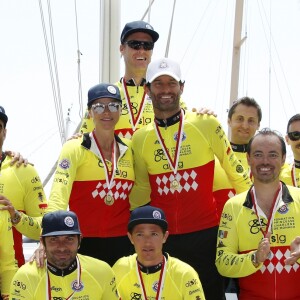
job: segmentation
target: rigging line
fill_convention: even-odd
[[[148,13],[148,21],[150,24],[150,11],[153,4],[155,0],[149,0],[150,3],[149,3],[148,7],[145,12],[141,19],[141,20],[145,20],[144,19]]]
[[[169,30],[168,38],[166,47],[165,56],[166,57],[168,57],[170,44],[172,31],[174,17],[176,2],[176,0],[174,0],[173,5],[173,7],[171,19]]]
[[[81,120],[83,116],[83,107],[82,94],[82,90],[81,71],[81,62],[80,57],[82,54],[80,50],[79,43],[78,23],[77,12],[77,2],[78,1],[74,0],[75,12],[76,29],[77,45],[77,62],[78,66],[77,70],[78,80],[78,90],[79,108],[79,116]]]
[[[244,21],[245,26],[244,33],[245,39],[244,37],[245,43],[243,49],[243,75],[241,79],[242,81],[242,90],[241,94],[244,96],[247,96],[248,94],[248,85],[245,87],[248,82],[249,59],[249,47],[247,46],[248,38],[248,9],[249,5],[248,1],[245,1],[244,10],[243,15],[245,16]]]
[[[56,112],[58,116],[57,119],[58,119],[61,136],[61,139],[63,143],[66,141],[66,137],[64,125],[63,114],[61,99],[60,89],[58,72],[56,56],[55,44],[53,28],[52,24],[52,20],[51,7],[50,0],[47,0],[48,7],[49,23],[50,33],[50,37],[52,49],[52,53],[54,66],[56,82],[57,94],[57,108]]]
[[[283,109],[285,114],[285,117],[288,119],[283,100],[283,98],[279,83],[278,76],[277,78],[277,73],[275,67],[274,61],[273,60],[271,56],[271,64],[273,68],[276,81],[282,104]],[[261,15],[261,11],[259,8],[260,17],[261,17],[261,21],[263,26],[263,30],[265,37],[267,36],[265,28],[263,22],[262,15]],[[263,11],[265,12],[264,9],[263,7]]]
[[[286,87],[287,87],[288,93],[290,97],[293,107],[294,111],[296,111],[296,106],[295,106],[293,98],[290,91],[287,79],[285,75],[285,72],[282,64],[280,58],[279,54],[277,50],[276,44],[272,34],[271,33],[271,38],[273,45],[279,64],[281,72],[282,72]],[[264,10],[263,4],[261,4],[263,8],[264,16],[265,14],[265,19],[267,20],[265,9]],[[266,21],[268,26],[270,27],[270,24]],[[282,99],[281,99],[282,101],[284,100]],[[265,34],[266,36],[266,33]],[[274,70],[275,72],[275,69]],[[278,88],[279,90],[279,87]]]
[[[44,39],[46,50],[47,57],[49,70],[51,83],[53,96],[55,105],[56,108],[56,90],[54,80],[52,67],[50,54],[49,47],[46,30],[45,25],[43,10],[41,0],[39,0],[39,5],[41,18],[42,26],[43,31]],[[60,136],[62,144],[63,144],[63,141],[61,136]],[[60,131],[60,126],[59,129]],[[57,117],[58,119],[58,116]]]

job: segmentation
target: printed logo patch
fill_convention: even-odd
[[[70,227],[74,227],[74,221],[72,217],[68,216],[64,219],[64,222],[66,226],[72,228]]]
[[[83,290],[84,286],[82,282],[81,281],[78,285],[77,280],[75,280],[71,283],[71,287],[74,292],[79,292]]]
[[[69,168],[70,167],[70,163],[68,159],[62,159],[60,163],[59,164],[60,168],[64,169],[65,170]]]

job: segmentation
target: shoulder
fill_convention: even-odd
[[[126,274],[129,273],[132,268],[135,267],[137,254],[134,254],[129,256],[123,257],[118,260],[117,261],[112,268],[118,278],[122,277]]]

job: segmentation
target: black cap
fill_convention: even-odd
[[[148,205],[146,206],[138,207],[132,211],[128,225],[128,231],[131,231],[135,225],[142,224],[155,224],[160,226],[163,230],[167,230],[168,226],[168,224],[166,220],[165,215],[162,209]]]
[[[122,101],[119,88],[115,85],[107,83],[103,83],[96,85],[88,90],[88,101],[87,105],[88,107],[91,106],[94,101],[98,99],[105,98],[111,98],[119,101],[122,102]]]
[[[6,116],[5,111],[3,107],[1,105],[0,108],[0,118],[3,122],[4,124],[4,126],[5,128],[8,120],[7,114]]]
[[[123,44],[128,36],[133,33],[138,32],[144,32],[148,34],[152,37],[154,43],[158,40],[159,36],[159,35],[153,28],[149,23],[142,21],[132,21],[134,22],[130,22],[125,25],[120,38],[122,44]]]
[[[74,212],[70,211],[61,210],[57,211],[56,211],[45,214],[42,220],[42,237],[50,236],[71,235],[80,235],[81,233],[77,216]]]

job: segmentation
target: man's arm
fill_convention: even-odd
[[[289,257],[285,260],[285,264],[288,265],[292,265],[297,262],[300,258],[300,236],[297,236],[292,242],[290,248],[290,257]]]

